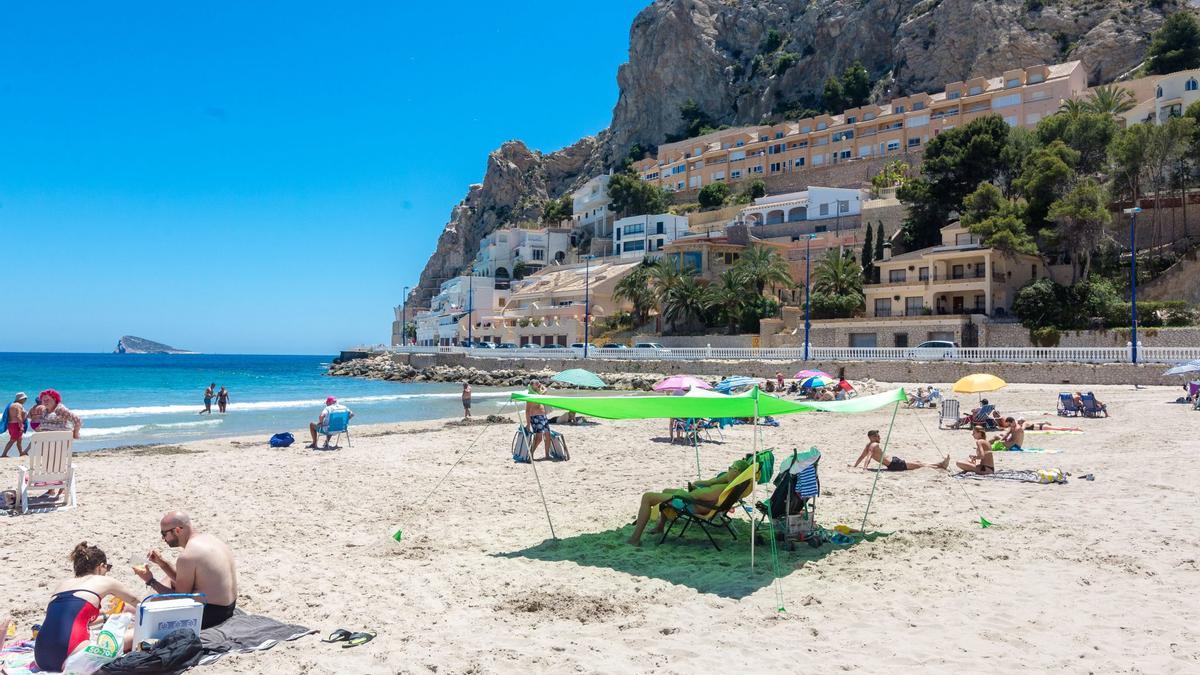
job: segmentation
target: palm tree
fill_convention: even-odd
[[[735,268],[724,271],[720,276],[718,284],[710,288],[713,306],[716,311],[718,320],[722,321],[726,326],[729,334],[735,334],[742,319],[747,302],[746,280]]]
[[[1094,89],[1088,99],[1083,103],[1084,109],[1091,112],[1109,114],[1115,116],[1128,111],[1136,105],[1136,101],[1130,90],[1116,85],[1100,85]]]
[[[831,248],[816,265],[812,277],[812,288],[816,292],[834,296],[853,296],[862,297],[863,275],[853,253],[850,249],[845,249],[840,252]]]
[[[743,251],[735,267],[746,283],[754,287],[758,295],[762,295],[767,286],[790,288],[795,286],[788,265],[777,252],[764,246],[750,246]]]
[[[1063,100],[1057,112],[1073,117],[1089,111],[1088,104],[1078,99],[1071,98]]]
[[[706,313],[712,305],[712,296],[707,286],[697,278],[694,273],[685,273],[679,281],[667,289],[662,299],[662,309],[664,317],[672,327],[680,325],[687,327],[695,324],[701,321]]]
[[[656,297],[655,292],[650,283],[652,271],[657,267],[656,263],[647,257],[635,268],[616,284],[613,294],[613,299],[619,302],[628,300],[633,306],[633,312],[635,324],[640,326],[648,320],[650,312],[655,306]]]

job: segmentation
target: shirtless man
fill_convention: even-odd
[[[907,461],[895,456],[888,457],[884,455],[880,444],[880,435],[878,430],[871,430],[867,432],[868,442],[858,458],[850,468],[857,468],[861,462],[864,469],[869,469],[871,459],[877,462],[888,471],[904,471],[926,468],[947,469],[950,459],[948,455],[941,462],[934,464],[926,464],[914,461]]]
[[[27,399],[26,395],[22,392],[16,394],[13,402],[7,406],[4,413],[6,423],[5,428],[0,433],[6,430],[9,435],[9,439],[0,457],[7,457],[11,447],[16,444],[18,456],[24,456],[26,452],[22,446],[22,440],[26,423],[27,413],[23,405]]]
[[[181,511],[173,511],[164,515],[160,522],[161,537],[168,546],[183,549],[173,566],[156,549],[147,553],[149,561],[156,564],[167,576],[166,583],[157,582],[148,566],[133,567],[135,574],[157,593],[203,593],[205,604],[202,621],[202,629],[223,623],[232,616],[236,605],[237,591],[236,568],[231,548],[213,535],[199,532],[192,524],[189,515]]]
[[[534,437],[530,449],[531,461],[540,443],[544,443],[545,453],[544,459],[549,461],[552,441],[549,430],[549,422],[547,418],[545,406],[539,403],[527,402],[526,407],[526,415],[532,433]],[[544,394],[546,390],[545,386],[538,380],[534,380],[529,386],[534,394]]]
[[[653,507],[679,496],[687,496],[691,501],[713,503],[718,499],[727,486],[751,465],[747,460],[740,459],[733,462],[727,470],[712,479],[698,481],[688,484],[688,489],[669,489],[658,492],[647,492],[642,495],[634,531],[627,543],[640,547],[640,539],[648,522]],[[661,533],[665,526],[665,519],[660,517],[653,532]]]
[[[983,474],[995,473],[994,460],[991,447],[987,440],[985,430],[977,425],[973,430],[976,450],[969,458],[970,462],[956,462],[957,467],[962,471]]]
[[[996,436],[993,441],[1001,441],[1004,443],[1006,450],[1015,451],[1021,451],[1024,441],[1025,426],[1023,418],[1019,422],[1010,416],[1005,419],[1006,425],[1004,426],[1006,433]]]
[[[215,393],[216,383],[212,383],[206,388],[203,397],[204,408],[197,414],[212,414],[211,406]]]

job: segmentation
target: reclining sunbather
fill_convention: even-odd
[[[639,546],[641,537],[650,517],[652,508],[675,497],[684,496],[695,502],[715,502],[728,485],[750,466],[749,460],[740,459],[733,462],[726,471],[711,479],[698,481],[688,484],[687,489],[669,489],[658,492],[646,492],[642,496],[634,531],[628,542],[632,545]],[[660,517],[654,530],[655,533],[661,533],[665,527],[665,520]],[[698,512],[703,512],[703,507],[695,507]]]
[[[947,469],[949,462],[949,455],[940,462],[935,464],[927,464],[915,461],[907,461],[895,456],[888,457],[884,455],[880,444],[880,435],[878,430],[870,430],[867,434],[869,441],[858,458],[851,467],[856,469],[861,462],[864,469],[868,469],[872,459],[880,464],[880,466],[889,471],[899,471],[914,470],[922,468],[928,468]]]

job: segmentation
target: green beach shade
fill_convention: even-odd
[[[726,417],[739,418],[796,413],[810,411],[849,413],[867,412],[906,399],[903,389],[841,401],[822,402],[814,401],[791,401],[780,399],[754,389],[744,393],[728,396],[651,396],[631,395],[586,397],[539,395],[518,392],[511,394],[512,400],[540,403],[547,406],[599,418],[614,419],[716,418]]]
[[[602,388],[607,385],[599,376],[585,369],[576,368],[562,371],[551,377],[552,381],[579,387],[592,388]]]

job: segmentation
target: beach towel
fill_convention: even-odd
[[[247,614],[236,609],[234,614],[231,618],[217,626],[202,630],[200,636],[203,652],[198,665],[209,665],[228,653],[246,653],[270,649],[282,641],[292,641],[317,632],[317,630],[294,624],[286,624],[264,616]]]
[[[1044,484],[1064,484],[1068,482],[1065,475],[1060,469],[1020,470],[1003,469],[991,474],[980,474],[972,472],[962,472],[954,474],[954,478],[962,478],[976,480],[1021,482]]]
[[[993,452],[1016,452],[1028,454],[1060,454],[1062,451],[1058,449],[1032,448],[1023,448],[1019,446],[1015,446],[1011,451],[1004,448],[997,449],[993,448]]]
[[[43,672],[38,669],[34,663],[34,642],[29,640],[11,642],[0,649],[0,668],[7,669],[8,675],[28,675],[32,673]]]

